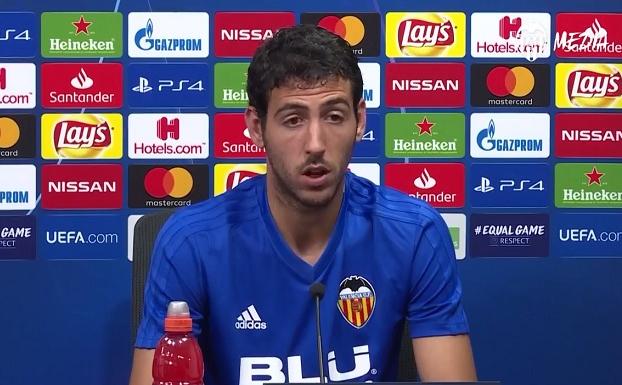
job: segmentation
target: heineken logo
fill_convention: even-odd
[[[42,16],[41,47],[43,57],[121,57],[123,52],[122,27],[123,16],[117,12],[89,12],[85,13],[59,12],[44,12]]]
[[[214,103],[217,108],[243,108],[247,106],[248,102],[248,95],[246,91],[246,76],[249,63],[216,63],[214,67]]]
[[[589,164],[585,163],[573,163],[563,164],[556,164],[555,173],[555,203],[556,207],[568,208],[578,207],[576,208],[618,208],[622,207],[622,164],[612,163]]]
[[[465,146],[465,119],[462,113],[388,113],[385,119],[386,132],[385,151],[387,157],[435,157],[460,158],[464,156]]]

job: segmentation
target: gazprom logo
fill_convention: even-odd
[[[191,38],[186,39],[174,38],[153,38],[154,26],[152,20],[149,19],[145,27],[137,32],[135,36],[135,42],[136,46],[145,51],[149,51],[153,50],[158,51],[201,51],[202,47],[202,43],[201,39]]]
[[[502,152],[523,152],[542,151],[543,147],[543,141],[540,139],[495,139],[495,122],[491,119],[487,127],[480,131],[477,136],[477,143],[480,149],[486,151],[490,151],[494,150]]]

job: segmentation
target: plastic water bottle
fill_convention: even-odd
[[[156,346],[152,368],[153,385],[203,385],[203,379],[204,367],[202,353],[196,339],[192,333],[192,321],[187,303],[182,301],[174,301],[169,303],[165,320],[165,333]]]

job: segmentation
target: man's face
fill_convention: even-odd
[[[298,206],[309,208],[316,208],[327,206],[337,194],[349,162],[355,141],[360,140],[364,133],[365,121],[365,105],[363,100],[358,101],[358,123],[354,111],[350,82],[343,79],[333,79],[320,84],[309,86],[293,82],[285,86],[273,89],[270,94],[264,128],[253,109],[249,108],[246,113],[247,125],[251,130],[253,139],[258,146],[264,146],[266,150],[270,183],[278,192],[281,197]]]

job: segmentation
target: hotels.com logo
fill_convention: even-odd
[[[122,181],[123,177],[123,167],[119,164],[76,164],[74,165],[43,165],[41,174],[42,186],[41,204],[44,209],[118,209],[122,207],[123,193]]]
[[[392,163],[385,166],[385,181],[386,185],[393,187],[407,194],[412,197],[424,200],[433,206],[442,208],[449,207],[463,207],[465,194],[465,172],[464,165],[460,163]]]
[[[476,13],[471,14],[471,56],[476,57],[499,58],[524,58],[530,61],[540,58],[544,58],[550,56],[550,34],[551,26],[550,13]]]
[[[296,23],[295,15],[291,12],[216,12],[214,23],[215,33],[214,48],[216,56],[223,57],[251,57],[262,41],[273,36],[281,28],[292,26]]]
[[[41,69],[42,79],[41,83],[42,93],[42,104],[44,108],[120,108],[123,103],[123,69],[121,63],[43,63]]]
[[[0,63],[0,109],[7,109],[11,108],[18,109],[30,109],[35,107],[36,103],[36,72],[35,65],[30,63]]]
[[[209,154],[209,118],[207,114],[184,113],[185,114],[131,114],[128,119],[128,156],[133,159],[206,159]]]
[[[556,20],[557,31],[555,35],[555,40],[554,49],[557,56],[562,57],[589,58],[619,58],[622,53],[622,14],[618,13],[557,13]]]
[[[251,139],[249,130],[246,126],[243,113],[219,113],[215,115],[214,122],[215,156],[221,158],[256,158],[260,159],[265,157],[265,150],[254,144]]]

